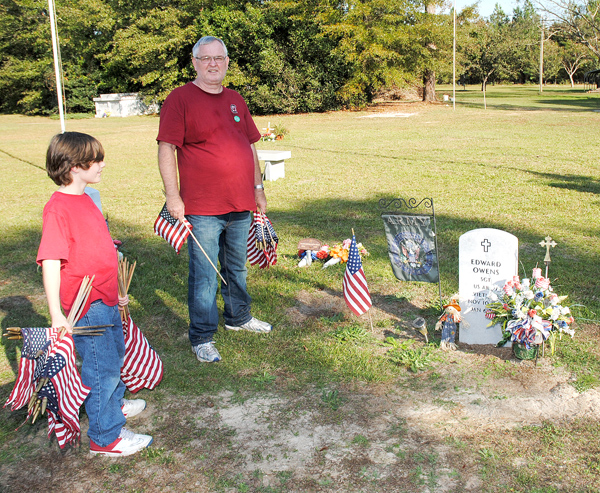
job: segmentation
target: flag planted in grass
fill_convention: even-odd
[[[177,254],[179,254],[182,246],[190,233],[192,226],[185,218],[181,221],[175,218],[169,213],[165,203],[154,225],[154,233],[166,240],[175,250]]]
[[[270,221],[264,213],[260,212],[255,212],[249,232],[247,247],[247,257],[251,265],[257,265],[262,269],[276,264],[277,260],[277,254],[278,238]]]
[[[355,235],[353,234],[348,256],[347,266],[343,278],[343,290],[344,298],[349,308],[358,316],[364,314],[372,305],[371,299],[362,265],[360,254],[357,245]]]

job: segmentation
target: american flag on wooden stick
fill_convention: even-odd
[[[179,254],[182,246],[190,233],[192,226],[185,218],[181,221],[173,217],[173,216],[168,212],[166,202],[154,224],[154,233],[166,240],[175,250],[177,254]]]
[[[347,266],[344,274],[343,283],[343,292],[346,303],[351,310],[358,316],[366,313],[372,304],[364,272],[362,268],[362,264],[356,241],[355,235],[353,234],[351,244],[349,250]]]
[[[38,393],[38,398],[46,401],[46,408],[48,412],[48,437],[55,433],[61,449],[71,442],[79,440],[81,432],[79,422],[79,410],[91,389],[83,384],[75,364],[75,356],[74,343],[72,337],[66,333],[54,346],[47,360],[41,377],[49,379]],[[60,329],[50,329],[57,332]]]
[[[159,384],[163,376],[163,363],[159,356],[129,315],[127,321],[123,321],[123,327],[125,342],[125,354],[124,361],[121,371],[121,379],[124,383],[129,391],[134,393],[143,388],[153,389]]]

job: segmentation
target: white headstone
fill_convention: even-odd
[[[100,196],[100,192],[98,190],[91,187],[85,187],[84,192],[91,197],[93,201],[100,211],[102,214],[102,208]]]
[[[465,322],[460,324],[459,338],[460,342],[471,344],[496,344],[503,338],[500,324],[488,327],[490,320],[485,317],[485,306],[489,302],[487,295],[490,289],[495,286],[499,289],[518,272],[518,239],[513,235],[504,231],[488,228],[469,231],[459,238],[459,290],[461,313]]]

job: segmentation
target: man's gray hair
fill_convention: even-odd
[[[222,46],[224,50],[226,58],[228,55],[228,51],[226,46],[223,40],[219,38],[211,36],[205,36],[200,38],[193,48],[192,53],[194,57],[197,56],[200,46],[207,45],[214,42],[214,41],[218,41]]]

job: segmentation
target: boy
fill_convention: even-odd
[[[124,428],[126,419],[142,412],[147,404],[142,400],[123,400],[125,387],[120,376],[125,350],[119,307],[128,304],[128,298],[118,297],[118,266],[117,253],[102,214],[84,190],[88,184],[100,182],[102,170],[105,166],[103,148],[99,141],[85,133],[67,132],[53,137],[47,150],[46,167],[48,175],[59,187],[45,206],[43,213],[43,232],[36,262],[42,266],[43,280],[53,327],[65,327],[71,335],[72,331],[63,312],[68,315],[84,276],[95,276],[92,289],[77,326],[113,324],[99,336],[73,335],[75,346],[82,360],[81,377],[84,384],[92,389],[84,402],[89,421],[90,454],[124,456],[133,454],[149,446],[153,440],[151,436],[136,434]]]

